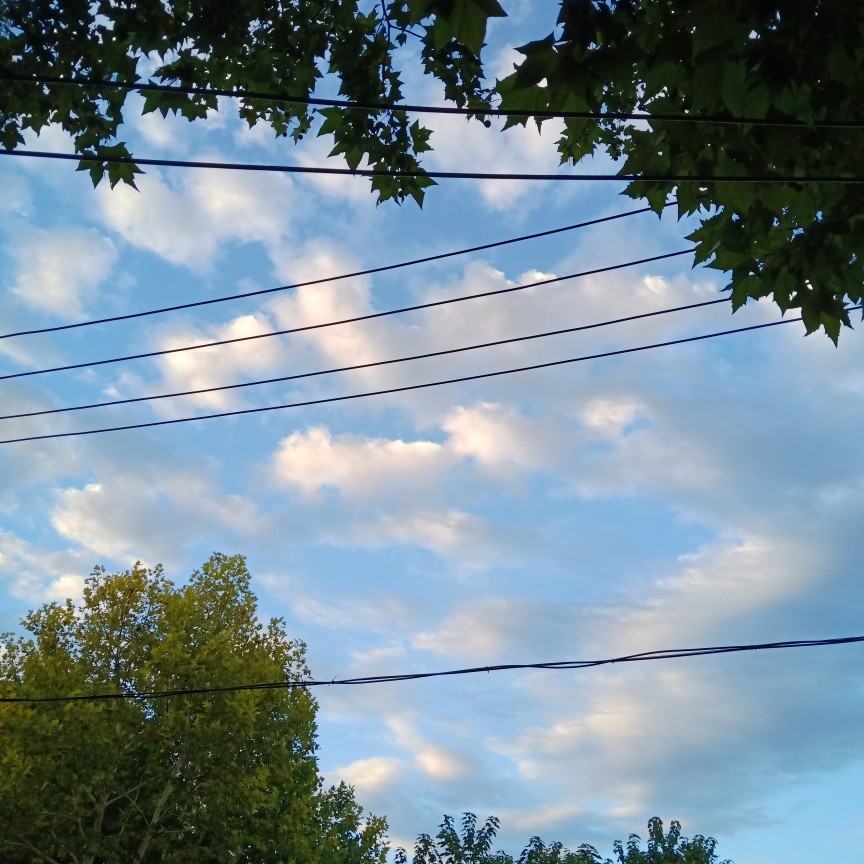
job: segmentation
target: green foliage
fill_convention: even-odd
[[[615,859],[606,864],[714,864],[718,861],[716,853],[716,840],[695,834],[692,840],[682,836],[680,823],[676,821],[671,822],[668,832],[664,834],[663,823],[659,818],[655,817],[648,821],[649,834],[645,850],[642,850],[639,835],[630,834],[626,846],[619,841],[615,841],[614,848]],[[722,864],[732,864],[725,860]]]
[[[864,178],[862,130],[818,127],[826,121],[863,121],[858,100],[864,86],[864,5],[846,0],[697,0],[684,4],[663,0],[561,0],[557,22],[540,23],[542,36],[519,49],[524,58],[512,74],[490,86],[481,59],[489,20],[506,14],[498,0],[392,0],[375,4],[358,0],[244,0],[229,4],[216,0],[69,0],[0,0],[0,67],[11,75],[103,79],[135,83],[145,60],[156,63],[151,80],[181,86],[280,93],[306,98],[337,83],[340,95],[356,102],[397,104],[403,99],[398,48],[417,38],[424,71],[442,82],[446,98],[484,122],[494,95],[504,109],[520,111],[606,112],[605,119],[568,119],[558,144],[562,162],[580,160],[600,150],[622,161],[621,173],[634,177],[625,194],[646,200],[659,212],[671,195],[677,198],[679,216],[699,214],[702,225],[690,236],[697,248],[695,261],[728,273],[733,308],[769,296],[782,311],[800,310],[808,333],[822,328],[836,344],[841,325],[852,326],[846,306],[864,301],[864,221],[861,184],[804,182],[806,177]],[[94,182],[134,184],[135,167],[103,161],[108,155],[130,156],[120,135],[127,92],[113,88],[15,82],[0,90],[0,144],[8,149],[21,145],[23,131],[58,124],[70,133]],[[428,131],[402,111],[351,108],[323,109],[318,133],[333,136],[332,154],[342,154],[352,169],[364,164],[385,173],[370,180],[379,201],[422,200],[433,180],[422,175],[419,158],[430,148]],[[239,114],[251,125],[265,121],[278,135],[300,140],[314,128],[315,111],[308,105],[239,99]],[[213,96],[149,92],[142,110],[175,113],[194,121],[217,107]],[[794,121],[794,127],[668,122],[662,115]],[[802,177],[802,182],[725,182],[711,178],[767,177]],[[639,123],[613,116],[636,111],[652,115]],[[507,127],[530,122],[523,116],[508,118]],[[695,178],[676,181],[660,179],[664,174]],[[394,176],[420,170],[418,178]]]
[[[533,836],[518,858],[501,851],[493,853],[492,848],[500,823],[496,817],[490,816],[481,828],[477,828],[476,816],[469,812],[463,815],[460,834],[452,817],[446,816],[434,839],[423,833],[418,838],[410,864],[731,864],[731,862],[717,862],[715,839],[696,835],[691,839],[681,836],[681,825],[674,820],[665,834],[661,819],[654,817],[648,823],[649,834],[646,848],[642,850],[640,837],[634,833],[629,836],[626,846],[619,841],[613,843],[614,859],[602,859],[596,848],[584,843],[575,851],[568,850],[558,841],[547,846],[539,837]],[[408,864],[408,857],[404,849],[397,849],[394,864]]]
[[[482,90],[480,57],[488,18],[505,14],[495,0],[396,0],[389,5],[347,0],[247,0],[229,4],[219,0],[114,0],[55,2],[48,0],[2,0],[0,7],[0,69],[14,76],[138,82],[142,67],[156,62],[150,81],[189,88],[270,92],[308,99],[328,79],[338,81],[340,96],[357,102],[393,104],[402,100],[402,82],[392,56],[414,25],[421,27],[425,69],[443,80],[448,99],[480,109],[488,105],[488,93]],[[23,143],[22,132],[57,124],[70,134],[95,185],[107,176],[112,186],[121,181],[134,186],[135,167],[105,161],[104,156],[131,157],[124,142],[118,141],[129,91],[105,86],[77,86],[16,81],[0,88],[0,145],[11,150]],[[321,112],[326,120],[319,133],[333,136],[332,154],[343,154],[352,169],[364,162],[381,172],[419,172],[418,156],[428,149],[429,133],[401,111],[344,110]],[[265,121],[278,135],[300,140],[312,129],[315,111],[309,105],[244,98],[239,101],[239,115],[252,126]],[[150,91],[144,95],[143,112],[173,113],[193,121],[218,108],[214,96]],[[371,180],[380,201],[413,197],[419,204],[432,179],[385,176]]]
[[[769,295],[782,311],[800,309],[808,333],[822,328],[836,344],[841,324],[850,325],[846,304],[860,304],[864,298],[864,241],[861,186],[841,183],[715,183],[710,177],[823,176],[864,177],[864,152],[860,130],[816,128],[822,122],[862,120],[859,95],[864,81],[864,7],[839,0],[778,0],[676,3],[663,0],[563,0],[555,33],[520,48],[525,59],[512,74],[496,84],[503,108],[618,113],[644,112],[658,117],[639,124],[618,119],[568,120],[558,145],[563,160],[576,162],[599,149],[623,161],[621,173],[639,176],[670,174],[710,179],[689,181],[634,180],[625,194],[647,200],[658,212],[671,195],[677,196],[679,215],[703,213],[702,226],[689,236],[697,244],[696,261],[729,273],[733,308]],[[663,115],[799,121],[799,127],[666,122]]]
[[[0,705],[0,860],[11,862],[130,864],[144,861],[203,862],[380,864],[384,860],[382,819],[364,819],[349,787],[323,789],[317,772],[314,701],[304,688],[104,701]],[[289,641],[279,620],[261,623],[243,558],[215,555],[181,587],[169,582],[159,567],[109,574],[98,568],[86,582],[82,605],[49,603],[22,621],[30,636],[0,641],[0,694],[32,697],[215,687],[259,681],[294,680],[307,675],[302,644]]]
[[[496,816],[489,816],[483,826],[478,829],[475,813],[465,812],[461,824],[461,832],[457,829],[453,817],[446,815],[434,839],[427,834],[419,835],[415,847],[412,864],[512,864],[513,858],[502,852],[492,853],[492,846],[500,823]],[[395,864],[407,864],[407,856],[404,849],[396,849]]]

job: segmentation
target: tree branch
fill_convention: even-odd
[[[179,774],[184,760],[182,751],[160,795],[140,843],[133,864],[141,864],[148,847],[152,839],[174,787],[174,782]]]

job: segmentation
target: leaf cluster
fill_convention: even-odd
[[[617,840],[613,845],[614,859],[603,859],[595,847],[584,843],[573,852],[557,841],[547,845],[537,835],[532,838],[517,858],[503,851],[492,852],[492,848],[500,825],[498,818],[491,815],[480,828],[474,813],[466,812],[463,816],[460,830],[451,816],[445,816],[443,822],[434,838],[427,834],[421,834],[416,842],[411,864],[731,864],[731,862],[718,862],[715,839],[697,835],[690,839],[682,837],[680,823],[673,821],[665,833],[662,821],[656,817],[649,820],[647,845],[643,850],[639,835],[630,834],[626,845]],[[394,864],[408,864],[409,860],[404,849],[397,849]]]
[[[482,67],[480,60],[488,16],[504,14],[496,0],[401,0],[373,5],[352,0],[241,0],[228,4],[218,0],[76,0],[4,0],[0,9],[0,69],[18,78],[84,79],[135,84],[146,67],[151,82],[184,88],[276,93],[301,102],[240,98],[238,113],[251,126],[264,121],[279,136],[301,140],[313,127],[318,112],[324,117],[317,133],[333,136],[332,154],[342,154],[352,169],[364,162],[384,175],[370,181],[379,200],[412,198],[422,204],[424,190],[435,182],[422,174],[418,156],[429,149],[430,132],[400,110],[326,109],[320,112],[301,101],[337,84],[340,96],[362,103],[397,104],[402,98],[402,81],[393,56],[419,26],[424,68],[442,79],[449,99],[481,108],[489,102],[481,87]],[[108,162],[106,158],[133,159],[126,142],[119,140],[130,90],[107,86],[44,84],[19,79],[0,90],[0,146],[11,150],[24,143],[23,133],[56,124],[72,136],[76,152],[83,156],[78,169],[88,171],[95,185],[106,177],[113,188],[119,181],[133,186],[140,169],[131,162]],[[219,107],[215,96],[201,93],[145,91],[141,110],[198,120]],[[394,177],[398,172],[419,173],[418,177]]]
[[[680,215],[702,214],[702,224],[690,237],[697,245],[695,261],[729,273],[733,309],[751,300],[770,296],[782,311],[800,309],[808,332],[822,328],[836,344],[841,325],[851,326],[846,306],[864,300],[864,236],[861,213],[864,194],[859,184],[806,182],[807,177],[864,178],[864,150],[859,129],[819,128],[820,122],[862,122],[859,94],[864,83],[864,7],[837,0],[733,0],[720,4],[704,0],[682,4],[656,0],[563,0],[555,32],[520,48],[525,60],[495,87],[504,108],[618,114],[641,112],[654,116],[645,123],[611,117],[594,120],[568,119],[558,145],[562,161],[576,162],[600,149],[623,162],[620,173],[637,176],[682,175],[701,179],[677,181],[635,179],[625,193],[648,201],[659,213],[670,196],[676,196]],[[791,121],[798,126],[698,123],[695,117]],[[773,175],[802,178],[800,183],[713,182],[712,177],[769,178]],[[661,115],[693,116],[694,122],[667,122]]]

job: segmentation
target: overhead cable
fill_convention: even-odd
[[[574,224],[516,237],[422,257],[333,276],[322,277],[301,282],[157,308],[96,319],[0,334],[0,339],[49,333],[173,312],[322,284],[381,273],[445,259],[594,226],[653,211],[653,207],[648,206],[613,215],[594,218]],[[667,203],[664,207],[672,206],[673,202]]]
[[[39,410],[0,416],[0,421],[18,419],[160,400],[252,387],[384,366],[450,355],[577,332],[709,306],[728,303],[726,297],[612,319],[600,322],[465,346],[402,357],[310,372],[287,375],[265,379],[164,394],[128,398],[81,405]]]
[[[190,351],[315,330],[380,318],[499,295],[507,294],[587,276],[600,274],[666,259],[690,253],[693,249],[688,249],[570,274],[485,292],[482,292],[370,313],[332,321],[202,343],[117,357],[0,375],[0,381],[142,359]]]
[[[398,179],[417,179],[421,178],[508,181],[641,182],[676,183],[688,182],[703,185],[715,183],[750,184],[864,184],[864,175],[811,175],[777,174],[725,175],[650,173],[540,173],[415,170],[390,171],[372,168],[356,168],[191,160],[66,153],[2,148],[0,155],[72,161],[84,163],[92,163],[241,171],[338,176],[383,177]]]
[[[235,98],[323,107],[333,107],[375,112],[402,111],[413,114],[429,114],[485,117],[596,120],[618,120],[709,125],[833,129],[864,129],[864,121],[817,121],[809,124],[799,120],[778,118],[734,117],[718,115],[704,115],[640,112],[566,111],[553,110],[485,108],[462,108],[454,106],[438,106],[403,103],[387,103],[283,94],[269,91],[158,84],[153,82],[133,82],[103,79],[81,78],[74,79],[50,76],[32,76],[1,74],[0,82],[31,83],[36,84],[118,89],[127,91]]]
[[[231,685],[153,690],[88,693],[71,695],[34,696],[0,696],[0,704],[37,704],[128,700],[137,701],[196,695],[258,691],[286,690],[301,688],[379,684],[515,670],[541,670],[558,671],[586,669],[612,665],[760,651],[846,645],[864,642],[864,635],[811,640],[794,640],[679,649],[664,649],[637,653],[597,660],[587,660],[499,664],[469,667],[440,671],[367,676],[327,680],[305,679]]]
[[[0,440],[0,445],[86,436],[98,434],[164,426],[206,420],[342,402],[376,396],[415,391],[453,384],[499,377],[524,372],[556,367],[585,361],[629,354],[670,346],[706,340],[732,334],[764,329],[800,321],[798,317],[693,336],[633,347],[619,349],[555,361],[550,361],[490,372],[467,375],[435,381],[338,396],[325,397],[295,402],[226,411],[211,414],[73,431],[26,436]],[[861,307],[852,307],[846,311],[852,311]]]

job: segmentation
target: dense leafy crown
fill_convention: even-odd
[[[417,39],[424,71],[442,81],[446,98],[484,120],[483,109],[495,104],[514,111],[645,112],[654,118],[638,123],[622,119],[567,119],[559,145],[562,161],[576,162],[599,149],[622,161],[622,173],[640,178],[626,186],[628,196],[647,199],[658,211],[669,196],[676,196],[680,215],[700,213],[695,260],[729,273],[734,308],[751,298],[772,297],[782,310],[800,309],[808,332],[821,328],[836,342],[841,324],[850,324],[848,305],[862,302],[864,231],[861,183],[811,182],[808,177],[864,179],[864,130],[819,124],[863,122],[858,100],[864,84],[864,5],[841,0],[562,0],[557,21],[539,22],[540,38],[520,48],[524,58],[514,73],[493,84],[485,79],[482,53],[489,19],[506,14],[497,0],[394,0],[378,4],[353,0],[105,0],[0,0],[0,69],[13,76],[106,79],[134,83],[143,77],[180,86],[279,93],[302,98],[335,90],[354,102],[398,104],[403,97],[399,47]],[[82,165],[98,180],[134,182],[135,164],[100,162],[99,156],[131,156],[118,138],[128,92],[106,86],[86,87],[18,81],[4,84],[0,100],[0,143],[10,149],[22,144],[22,131],[57,123],[72,134],[78,152],[95,157]],[[334,150],[354,169],[364,161],[384,174],[370,180],[380,199],[422,199],[431,178],[396,176],[417,170],[431,133],[404,111],[349,108],[324,108],[317,132],[334,136]],[[251,124],[261,121],[298,140],[313,128],[313,110],[306,104],[239,99],[239,113]],[[145,93],[144,111],[173,111],[195,120],[218,106],[213,94]],[[705,117],[796,122],[797,126],[696,122]],[[774,175],[799,180],[779,182],[720,182],[711,177],[769,179]],[[661,115],[684,115],[695,120],[678,124]],[[696,180],[662,180],[666,174]]]
[[[0,704],[0,859],[6,864],[137,864],[150,861],[324,864],[382,864],[384,821],[372,817],[366,824],[348,786],[323,789],[317,772],[314,701],[304,688],[104,701]],[[242,557],[215,556],[183,586],[174,586],[157,567],[110,575],[99,569],[87,580],[82,605],[51,603],[29,614],[23,622],[30,637],[0,639],[0,695],[19,697],[143,692],[297,679],[307,674],[303,645],[288,640],[278,619],[262,625]]]
[[[799,121],[800,126],[651,121],[642,125],[612,118],[592,123],[568,119],[558,146],[563,160],[577,161],[600,147],[623,160],[622,173],[641,175],[688,175],[704,179],[684,182],[639,180],[628,185],[627,195],[646,199],[659,211],[670,195],[676,195],[680,214],[706,213],[701,226],[690,238],[697,242],[696,259],[730,273],[734,308],[753,298],[772,296],[781,309],[800,308],[809,332],[822,326],[836,342],[841,322],[850,323],[843,305],[864,300],[864,187],[850,183],[806,183],[806,177],[864,178],[864,128],[819,128],[820,123],[864,121],[858,95],[864,79],[864,6],[839,0],[748,0],[676,2],[669,0],[564,0],[555,33],[521,48],[525,61],[497,86],[505,107],[681,116]],[[772,175],[803,178],[801,183],[710,182],[712,176],[770,179]]]

